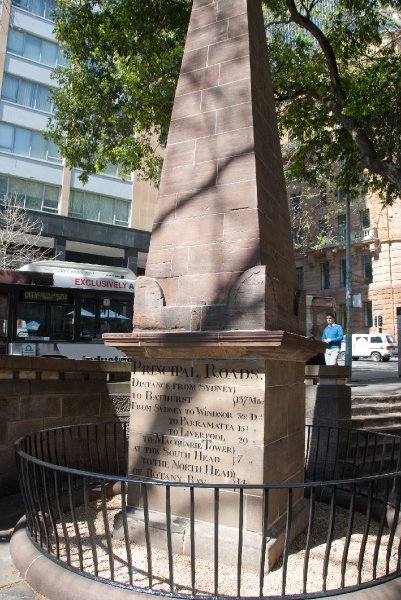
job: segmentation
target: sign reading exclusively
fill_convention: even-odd
[[[117,277],[107,276],[86,275],[70,274],[63,273],[59,274],[56,273],[53,275],[54,285],[58,287],[78,288],[116,291],[125,292],[133,292],[135,281],[128,279],[122,279]]]
[[[180,361],[166,360],[136,360],[132,362],[130,455],[129,471],[134,476],[180,482],[209,483],[260,483],[261,473],[257,466],[263,464],[264,413],[265,391],[264,360],[237,361],[207,360]]]

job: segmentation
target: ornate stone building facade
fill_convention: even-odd
[[[381,322],[382,331],[397,335],[397,307],[401,307],[401,201],[397,200],[391,207],[384,207],[377,194],[368,194],[351,205],[352,301],[352,328],[354,332],[376,332]],[[345,224],[346,200],[317,193],[309,195],[302,187],[296,185],[289,188],[289,202],[292,215],[293,234],[299,287],[304,290],[311,304],[313,298],[327,299],[327,307],[332,297],[339,324],[345,326],[346,314],[346,273]],[[309,334],[319,334],[311,329],[311,320]]]

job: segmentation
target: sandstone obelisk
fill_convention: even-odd
[[[318,351],[311,341],[304,338],[304,306],[297,292],[288,206],[260,0],[194,0],[182,65],[177,88],[159,192],[158,208],[152,234],[145,276],[136,281],[133,334],[104,336],[107,343],[117,346],[133,357],[129,471],[133,476],[185,483],[288,483],[302,480],[304,464],[304,361]],[[287,499],[274,493],[269,511],[269,526],[275,528],[277,544],[270,544],[269,563],[273,563],[282,548],[281,524],[286,515]],[[247,493],[244,526],[249,535],[261,536],[261,494],[256,491]],[[238,494],[227,491],[224,496],[227,505],[221,525],[232,527]],[[173,514],[184,518],[189,515],[184,493],[176,490]],[[294,496],[294,516],[294,534],[302,525],[302,501]],[[164,501],[155,490],[152,509],[163,513]],[[140,508],[138,492],[133,485],[128,502]],[[196,517],[205,524],[213,518],[204,507]],[[227,534],[226,559],[231,537]]]
[[[286,190],[267,54],[260,0],[195,0],[175,100],[159,193],[158,208],[152,233],[145,277],[137,282],[135,301],[135,329],[199,331],[221,330],[278,329],[303,333],[302,310],[294,311],[296,282]]]

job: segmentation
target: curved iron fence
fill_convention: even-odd
[[[306,428],[305,482],[282,485],[223,485],[165,482],[127,477],[128,430],[125,422],[74,426],[42,431],[22,438],[15,444],[21,490],[24,497],[28,531],[35,546],[63,566],[90,578],[137,591],[183,598],[207,598],[221,596],[240,598],[308,598],[365,588],[399,576],[401,550],[398,535],[401,488],[401,438],[367,431],[311,427]],[[282,557],[274,567],[270,563],[270,542],[278,537],[275,514],[280,506],[287,508],[282,534]],[[187,557],[175,552],[177,540],[182,536],[181,520],[187,523]],[[199,544],[199,522],[205,519],[205,507],[209,517],[209,542]],[[261,532],[259,547],[250,549],[247,536],[251,528]],[[235,538],[227,544],[227,528],[235,532]],[[175,514],[185,515],[185,519],[177,520]],[[231,555],[233,566],[226,566]]]

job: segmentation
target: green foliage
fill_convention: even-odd
[[[82,179],[86,180],[89,174],[101,171],[109,162],[120,165],[121,171],[127,174],[134,170],[141,170],[145,177],[157,180],[160,169],[160,158],[157,153],[158,145],[166,140],[189,15],[190,3],[186,0],[58,0],[56,36],[65,49],[70,66],[57,68],[54,75],[60,86],[54,93],[55,115],[50,124],[49,135],[59,146],[68,165],[82,168]]]
[[[367,177],[370,189],[379,191],[386,202],[392,203],[399,194],[401,187],[401,78],[400,37],[397,44],[397,26],[393,17],[399,15],[400,0],[381,3],[376,0],[339,0],[334,3],[321,0],[300,1],[266,0],[266,16],[268,47],[271,64],[274,89],[278,100],[279,122],[282,132],[289,132],[295,148],[288,163],[288,176],[305,181],[318,188],[324,181],[331,180],[340,188],[349,190],[351,196],[357,197]]]
[[[343,241],[339,235],[337,217],[345,213],[345,205],[343,200],[337,194],[335,190],[328,189],[326,186],[318,193],[304,185],[302,190],[298,191],[299,201],[298,209],[295,212],[291,207],[291,200],[290,203],[290,213],[291,225],[293,233],[293,242],[294,250],[299,253],[304,253],[314,250],[321,250],[325,248],[339,248]],[[355,202],[355,207],[359,206],[358,202]]]
[[[401,0],[264,0],[268,46],[281,131],[290,132],[295,148],[288,162],[288,176],[308,182],[318,188],[328,180],[358,196],[360,183],[368,178],[371,189],[380,191],[387,202],[392,202],[401,189],[401,92],[400,87],[401,65],[394,18],[399,18]],[[136,169],[156,181],[161,167],[156,149],[166,141],[174,94],[192,2],[188,0],[59,0],[56,32],[59,42],[65,46],[70,65],[56,70],[55,77],[62,86],[53,94],[56,110],[49,134],[58,145],[69,166],[81,167],[84,181],[90,173],[102,170],[108,162],[118,163],[126,174]]]

